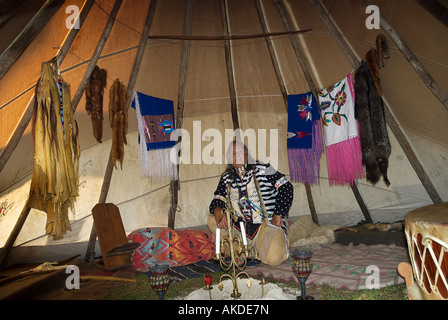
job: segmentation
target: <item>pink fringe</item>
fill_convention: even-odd
[[[321,120],[315,122],[314,120],[312,148],[310,149],[287,149],[288,155],[290,174],[290,180],[293,182],[301,182],[310,185],[315,183],[319,183],[320,171],[320,159],[324,149],[324,146],[322,136],[322,131],[320,126]]]
[[[362,164],[362,154],[359,136],[326,147],[327,166],[330,185],[350,185],[354,184],[356,180],[364,177],[365,175],[364,168]]]

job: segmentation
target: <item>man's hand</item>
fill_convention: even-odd
[[[217,225],[220,229],[224,229],[227,230],[228,228],[227,216],[226,215],[222,207],[216,207],[214,210],[214,214]]]
[[[280,215],[274,214],[271,221],[271,224],[276,226],[281,227],[282,225],[282,220]]]

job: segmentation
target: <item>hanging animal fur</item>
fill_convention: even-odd
[[[391,147],[388,135],[383,102],[376,88],[374,79],[366,63],[362,61],[361,65],[356,72],[355,77],[355,116],[358,122],[359,126],[362,154],[362,162],[366,170],[366,179],[375,185],[382,175],[386,186],[390,185],[387,175],[388,165],[388,160],[391,153]]]
[[[85,92],[86,98],[86,105],[85,107],[88,114],[91,115],[91,119],[93,128],[93,132],[94,136],[98,142],[102,143],[103,123],[103,99],[104,89],[107,83],[107,71],[96,66],[95,66],[94,70],[91,75],[89,82],[87,83]]]
[[[116,168],[117,168],[116,162],[118,161],[122,169],[124,155],[124,146],[127,142],[126,136],[128,129],[128,115],[126,103],[126,95],[127,89],[125,85],[117,78],[111,87],[109,93],[109,122],[112,129],[112,160]]]
[[[383,34],[379,34],[376,39],[376,49],[374,48],[370,49],[367,53],[365,59],[371,73],[377,90],[380,97],[382,97],[382,89],[380,81],[379,69],[385,66],[384,59],[390,59],[390,54],[386,38]]]
[[[78,176],[80,149],[78,142],[78,127],[72,111],[70,93],[70,87],[58,74],[50,62],[43,62],[42,66],[41,77],[36,87],[33,121],[33,131],[35,152],[32,178],[27,206],[47,213],[46,232],[59,240],[67,230],[71,230],[68,214],[69,209],[73,209],[75,200],[78,195],[79,175]]]

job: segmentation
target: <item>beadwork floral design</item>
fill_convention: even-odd
[[[341,81],[336,84],[326,89],[321,90],[318,93],[321,98],[330,99],[325,101],[321,102],[322,118],[322,122],[324,126],[328,126],[332,122],[337,125],[340,126],[344,117],[347,121],[347,115],[341,112],[342,107],[344,106],[347,100],[347,95],[345,91],[345,82]],[[334,98],[331,94],[337,92]]]

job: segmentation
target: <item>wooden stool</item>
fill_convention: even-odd
[[[139,243],[133,242],[129,242],[126,236],[124,228],[118,207],[111,203],[98,204],[92,209],[92,213],[99,242],[105,269],[114,269],[131,265],[131,256],[133,252],[139,245]]]

